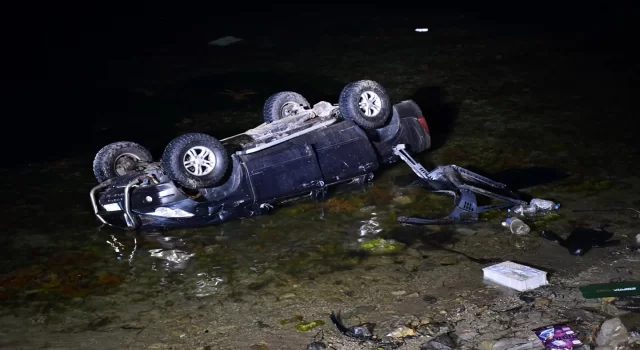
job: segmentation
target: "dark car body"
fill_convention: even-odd
[[[184,189],[166,176],[159,164],[151,164],[143,171],[120,176],[107,180],[91,190],[91,198],[96,216],[104,223],[115,227],[144,230],[162,228],[194,227],[221,223],[230,219],[265,214],[278,203],[291,198],[309,195],[318,196],[325,193],[327,186],[355,180],[368,181],[373,178],[373,173],[383,165],[393,163],[400,159],[391,148],[398,144],[406,144],[412,153],[418,153],[430,148],[431,141],[428,127],[420,109],[415,102],[408,100],[394,105],[392,116],[387,126],[377,130],[365,130],[350,120],[340,119],[333,123],[253,153],[241,152],[231,153],[231,166],[228,175],[220,185],[195,191]]]

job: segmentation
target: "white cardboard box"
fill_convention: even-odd
[[[523,265],[507,261],[487,267],[483,269],[485,279],[489,280],[504,286],[520,291],[531,290],[548,284],[546,277],[547,272]]]

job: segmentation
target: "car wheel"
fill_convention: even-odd
[[[286,91],[277,93],[271,96],[266,100],[263,111],[264,123],[271,123],[277,120],[283,119],[291,115],[295,114],[296,110],[300,108],[309,108],[310,106],[309,102],[301,95],[294,92]]]
[[[214,186],[223,178],[226,173],[229,163],[228,153],[222,144],[215,138],[206,134],[196,133],[189,133],[180,136],[171,141],[165,149],[162,158],[162,165],[165,172],[170,179],[189,189],[197,189]]]
[[[96,178],[99,182],[103,182],[109,179],[124,175],[133,172],[140,171],[140,166],[142,162],[152,162],[152,155],[147,149],[137,143],[126,141],[121,141],[109,144],[100,149],[96,155],[93,162],[93,171]]]
[[[391,113],[391,108],[390,99],[386,91],[379,83],[369,80],[360,80],[349,84],[342,90],[339,100],[339,109],[342,116],[346,119],[351,120],[364,129],[375,129],[384,126],[387,122]]]

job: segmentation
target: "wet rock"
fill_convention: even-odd
[[[483,236],[488,236],[493,235],[497,232],[495,229],[481,228],[478,231],[477,229],[477,234]]]
[[[375,204],[370,206],[368,206],[360,208],[360,212],[367,213],[369,213],[375,210],[376,208]]]
[[[604,316],[599,315],[589,311],[582,309],[569,309],[571,310],[564,311],[563,314],[567,319],[580,320],[585,322],[592,323],[596,322],[598,323],[603,322]]]
[[[640,338],[640,313],[627,313],[619,316],[620,319],[627,330],[629,334],[630,338]]]
[[[426,296],[423,296],[422,300],[427,303],[435,303],[437,300],[437,298],[429,295],[424,295]]]
[[[458,264],[459,261],[457,256],[449,255],[451,256],[446,256],[439,258],[437,262],[439,265],[446,266],[454,265]]]
[[[371,312],[376,310],[376,306],[374,305],[362,305],[343,313],[342,316],[345,320],[351,318]]]
[[[421,325],[426,324],[428,324],[434,321],[429,317],[422,317],[421,319],[420,317],[419,324]]]
[[[409,256],[420,259],[422,259],[423,254],[418,250],[414,248],[407,248],[404,253],[408,255]]]
[[[422,324],[416,327],[416,331],[421,334],[427,336],[435,337],[449,332],[450,330],[447,324],[438,322],[433,323]]]
[[[221,246],[216,244],[214,245],[209,245],[204,247],[203,250],[204,254],[207,255],[212,255],[216,253],[216,251],[218,251],[220,247]]]
[[[476,234],[477,232],[478,231],[468,228],[463,227],[456,229],[457,234],[458,233],[467,236],[472,236]]]
[[[418,267],[418,270],[421,271],[430,271],[436,269],[439,265],[427,261],[423,261]]]
[[[493,348],[495,341],[491,340],[482,340],[478,346],[478,350],[493,350]]]
[[[223,334],[231,331],[235,329],[236,327],[237,326],[230,325],[228,326],[222,326],[217,328],[216,331],[218,333],[219,333]]]
[[[320,350],[327,349],[327,345],[322,342],[316,341],[317,342],[313,342],[307,345],[307,350]]]
[[[265,328],[269,328],[272,327],[268,324],[260,320],[256,320],[255,323],[255,325],[259,328],[263,329]]]
[[[542,297],[541,297],[534,299],[533,305],[537,308],[541,308],[548,307],[551,303],[552,302],[550,299]]]
[[[601,326],[598,334],[596,339],[596,343],[600,346],[607,345],[614,347],[627,341],[629,337],[627,330],[620,319],[621,318],[614,318],[605,321]]]
[[[404,205],[412,203],[413,201],[410,197],[406,196],[398,196],[400,197],[395,197],[393,200],[393,202],[400,205]]]
[[[444,334],[436,337],[420,345],[420,350],[448,350],[455,349],[456,345],[452,338],[448,334]]]
[[[405,248],[405,246],[403,243],[390,239],[377,238],[361,242],[359,246],[361,249],[367,251],[372,254],[388,254],[395,253]]]
[[[475,339],[480,336],[480,333],[469,331],[470,332],[456,333],[458,341],[459,342],[471,342]]]
[[[398,338],[402,338],[406,337],[413,336],[417,333],[412,329],[405,326],[401,326],[385,335],[387,336],[386,337]]]

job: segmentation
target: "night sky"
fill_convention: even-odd
[[[211,2],[204,6],[175,3],[161,5],[152,3],[123,6],[106,2],[102,5],[61,5],[24,9],[13,19],[7,44],[14,48],[8,56],[10,63],[6,80],[16,97],[10,100],[19,106],[6,116],[5,120],[13,120],[30,139],[29,146],[54,148],[49,152],[51,157],[63,157],[83,151],[92,139],[91,126],[107,110],[115,108],[123,100],[117,88],[126,82],[132,68],[128,63],[139,58],[177,52],[188,55],[201,55],[208,41],[227,35],[248,38],[257,35],[271,35],[275,38],[292,41],[292,50],[298,45],[313,45],[313,38],[318,35],[358,33],[380,25],[409,30],[415,27],[427,27],[436,31],[439,25],[456,23],[467,24],[472,21],[497,32],[528,35],[534,34],[542,38],[551,38],[561,33],[588,36],[595,50],[611,50],[614,55],[627,55],[632,60],[636,42],[634,22],[638,6],[629,1],[608,1],[606,6],[583,3],[547,2],[477,2],[395,2],[378,5],[346,4],[301,4],[292,5],[264,3],[257,5],[246,3],[228,4],[223,8]],[[294,25],[302,15],[308,24],[302,27]]]

